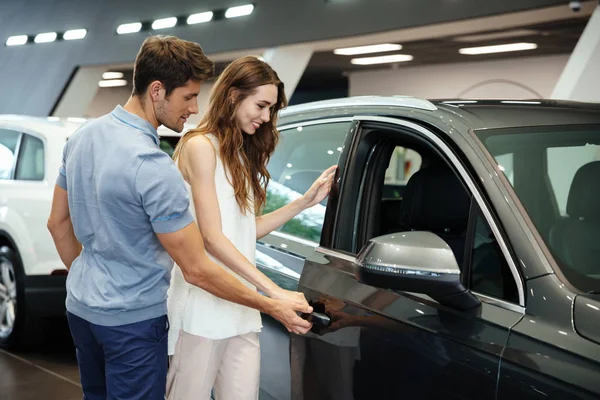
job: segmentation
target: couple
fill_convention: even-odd
[[[212,74],[213,66],[198,44],[171,37],[154,36],[145,40],[135,60],[133,94],[124,107],[117,106],[111,113],[82,126],[66,143],[48,225],[62,262],[69,268],[66,304],[70,329],[74,340],[85,399],[163,399],[167,393],[167,399],[208,399],[214,386],[216,399],[258,399],[260,356],[258,333],[261,328],[260,311],[272,315],[292,333],[305,334],[312,326],[296,313],[313,311],[302,294],[281,289],[254,267],[255,240],[269,233],[305,209],[323,200],[329,192],[336,166],[325,171],[303,197],[267,215],[257,216],[265,201],[269,175],[266,165],[280,137],[274,124],[279,110],[286,105],[283,84],[274,71],[265,63],[253,57],[240,58],[227,67],[213,87],[208,111],[198,127],[183,135],[172,160],[160,150],[157,129],[161,124],[180,133],[188,116],[198,112],[197,99],[201,83]],[[167,354],[172,355],[167,379]],[[269,296],[258,294],[257,287]]]

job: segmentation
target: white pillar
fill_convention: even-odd
[[[262,58],[275,70],[285,86],[286,96],[289,101],[313,54],[313,49],[311,45],[291,45],[268,49],[263,53]]]
[[[561,76],[552,93],[551,98],[568,100],[594,102],[600,102],[600,6],[598,6],[593,13],[572,54]]]
[[[80,67],[73,78],[68,84],[68,87],[64,93],[53,113],[53,116],[60,117],[85,117],[86,112],[90,104],[96,95],[98,88],[98,83],[102,78],[102,74],[106,71],[106,67]]]

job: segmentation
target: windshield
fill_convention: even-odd
[[[510,129],[484,130],[475,132],[503,171],[565,276],[574,286],[585,292],[600,291],[600,126],[582,126],[542,127]]]

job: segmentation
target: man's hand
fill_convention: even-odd
[[[298,316],[297,312],[306,313],[310,313],[314,310],[307,303],[306,306],[299,304],[295,301],[272,299],[270,299],[270,303],[268,308],[264,311],[284,325],[289,332],[297,334],[305,334],[312,328],[312,324]]]

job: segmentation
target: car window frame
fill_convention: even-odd
[[[25,133],[21,130],[17,130],[13,127],[9,126],[8,127],[0,126],[0,130],[1,129],[8,131],[16,132],[18,135],[17,141],[14,152],[14,158],[9,178],[7,179],[0,180],[0,182],[5,181],[16,181],[15,177],[16,175],[16,168],[18,163],[19,155],[21,147]]]
[[[525,285],[516,263],[515,259],[508,246],[509,241],[502,232],[493,216],[488,204],[467,170],[461,161],[451,148],[440,137],[430,130],[413,122],[397,118],[357,114],[353,117],[358,123],[367,122],[377,122],[413,131],[425,140],[429,141],[448,159],[465,184],[476,202],[496,239],[501,249],[503,255],[510,269],[518,291],[518,303],[513,303],[500,298],[496,298],[474,291],[470,291],[481,300],[514,311],[525,314]],[[316,250],[321,253],[343,258],[354,258],[355,255],[335,249],[331,249],[321,246]],[[356,138],[352,147],[358,146],[361,138]]]
[[[306,258],[311,252],[303,252],[304,254],[293,251],[286,242],[291,242],[312,248],[312,252],[318,246],[322,240],[325,227],[325,220],[321,232],[321,240],[319,243],[308,239],[296,236],[286,232],[282,232],[274,230],[257,241],[268,245],[281,247],[280,243],[286,244],[289,247],[281,250],[297,255]],[[327,118],[304,121],[297,121],[279,126],[276,129],[281,133],[284,131],[302,127],[344,122],[349,123],[345,141],[348,142],[348,136],[352,134],[353,124],[353,117],[336,117],[334,118]],[[344,162],[348,149],[343,149],[339,157],[339,161]],[[325,210],[325,216],[330,205],[329,198]],[[276,236],[275,241],[271,236]]]

